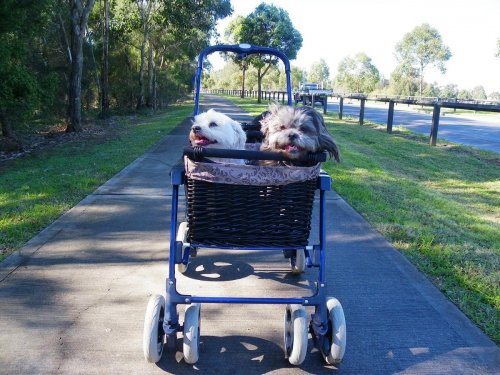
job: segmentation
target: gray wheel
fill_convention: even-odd
[[[304,272],[306,267],[306,262],[305,253],[304,249],[297,249],[296,252],[296,256],[291,258],[291,270],[293,274],[299,274]]]
[[[284,333],[285,351],[285,355],[286,357],[292,365],[300,365],[305,359],[307,351],[308,337],[307,314],[304,306],[296,304],[288,304],[286,307],[284,319],[285,329]]]
[[[346,324],[343,309],[339,301],[336,298],[330,297],[327,300],[327,307],[329,315],[329,330],[327,334],[327,338],[330,342],[331,347],[329,352],[322,351],[323,357],[328,364],[336,364],[342,361],[345,352],[346,344]]]
[[[146,312],[143,336],[143,351],[145,359],[149,362],[154,363],[159,361],[163,352],[165,334],[163,328],[163,322],[165,307],[165,300],[163,296],[155,294],[151,296],[150,300],[149,300]]]
[[[185,243],[187,242],[187,230],[188,230],[187,226],[188,222],[181,222],[178,229],[176,237],[176,242],[180,242]],[[187,271],[188,265],[186,264],[181,263],[176,265],[177,272],[184,273]],[[183,255],[184,253],[184,246],[183,248]]]
[[[183,351],[184,356],[184,360],[189,364],[193,364],[197,362],[199,358],[200,330],[201,317],[200,312],[200,304],[194,303],[186,306],[184,324]]]

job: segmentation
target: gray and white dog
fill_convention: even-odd
[[[324,151],[328,152],[329,156],[339,162],[341,159],[340,151],[333,136],[328,132],[322,115],[312,108],[308,107],[298,107],[282,106],[278,104],[271,104],[268,111],[262,114],[261,125],[261,130],[264,137],[261,147],[261,151],[270,151],[279,152],[291,159],[297,159],[311,153],[318,153]],[[287,164],[296,165],[304,165],[304,163],[292,162],[291,163],[283,162],[264,162],[265,165]]]

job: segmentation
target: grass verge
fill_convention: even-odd
[[[134,160],[188,116],[192,112],[193,103],[180,104],[153,115],[143,115],[115,117],[112,125],[95,124],[92,128],[111,126],[103,131],[97,131],[95,136],[66,144],[9,162],[0,163],[0,261],[19,248],[32,237]]]
[[[337,115],[329,113],[325,118],[328,128],[335,137],[342,151],[343,159],[341,164],[326,162],[323,167],[333,178],[333,187],[350,205],[399,250],[496,343],[500,343],[500,155],[460,145],[439,142],[435,148],[428,145],[428,138],[399,127],[390,135],[385,132],[385,126],[371,124],[360,126],[356,120],[339,121]],[[255,105],[255,99],[244,99],[228,97],[253,115],[260,114],[268,105]]]

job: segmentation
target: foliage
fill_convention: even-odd
[[[254,11],[245,18],[241,18],[230,24],[225,34],[227,39],[239,43],[248,43],[260,46],[271,47],[279,50],[287,55],[289,59],[295,59],[298,51],[302,45],[302,35],[294,28],[289,16],[286,11],[273,5],[261,3]],[[250,55],[244,60],[257,69],[258,89],[258,100],[260,103],[262,80],[271,67],[278,65],[278,58],[266,55]]]
[[[478,99],[480,100],[487,99],[487,96],[484,88],[482,87],[484,86],[475,86],[471,92],[471,98],[474,99]]]
[[[420,26],[415,27],[412,31],[404,35],[403,39],[397,43],[395,50],[395,54],[400,64],[409,66],[415,68],[418,72],[418,76],[420,79],[420,87],[419,92],[421,97],[423,90],[424,71],[429,66],[434,66],[444,73],[446,71],[444,63],[451,58],[451,52],[449,48],[443,44],[441,36],[437,30],[433,28],[428,24],[425,23]]]
[[[108,73],[109,100],[112,108],[135,107],[142,89],[144,93],[144,102],[152,108],[164,107],[188,95],[192,89],[192,75],[195,68],[195,58],[216,34],[216,21],[232,13],[230,0],[138,0],[109,0],[109,24]],[[70,76],[70,63],[76,59],[71,52],[71,4],[91,4],[82,0],[71,2],[60,0],[1,0],[0,5],[0,56],[0,116],[3,133],[5,121],[12,129],[12,134],[19,131],[38,117],[51,114],[58,123],[68,115]],[[88,27],[80,30],[82,37],[82,50],[81,93],[77,96],[83,111],[94,111],[100,107],[101,85],[104,78],[103,42],[103,3],[97,0],[89,16]],[[143,12],[146,6],[151,6],[149,17]],[[143,80],[140,79],[142,65]]]
[[[330,76],[329,68],[324,59],[320,59],[320,60],[312,64],[309,74],[308,78],[309,82],[313,83],[324,84],[329,80],[329,74]]]
[[[5,0],[0,3],[0,79],[2,83],[0,91],[0,120],[2,124],[2,135],[10,137],[16,137],[12,124],[24,121],[33,116],[35,112],[43,110],[45,106],[50,106],[55,94],[55,88],[47,78],[55,79],[45,68],[43,63],[46,59],[43,39],[39,37],[48,31],[47,22],[51,15],[51,0],[28,0],[21,2],[13,0]],[[27,23],[31,27],[26,27]]]
[[[451,84],[447,84],[442,90],[440,96],[446,98],[457,98],[459,91],[457,85]]]
[[[336,79],[336,84],[343,87],[346,90],[350,92],[363,93],[368,93],[374,90],[375,86],[379,80],[379,70],[372,64],[372,60],[365,53],[357,53],[354,58],[346,57],[339,62],[338,73]]]

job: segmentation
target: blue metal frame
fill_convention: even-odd
[[[325,259],[326,225],[325,219],[326,209],[326,201],[325,192],[331,189],[331,177],[322,171],[318,178],[317,187],[320,191],[320,202],[319,245],[313,246],[313,257],[310,251],[304,248],[308,267],[319,267],[319,272],[316,291],[312,296],[295,298],[249,298],[227,297],[200,297],[189,295],[182,295],[177,291],[175,275],[176,269],[175,263],[187,263],[190,254],[175,255],[178,251],[176,241],[178,207],[179,201],[179,187],[184,184],[185,173],[183,165],[175,165],[171,171],[172,197],[170,237],[169,273],[166,282],[166,304],[163,328],[167,336],[167,343],[175,342],[175,332],[180,328],[177,310],[177,304],[206,303],[261,304],[299,304],[305,306],[315,306],[315,312],[312,316],[311,327],[314,343],[317,348],[326,352],[330,351],[330,343],[325,337],[328,331],[328,314],[326,303]],[[206,55],[217,51],[238,53],[244,56],[257,53],[273,55],[278,57],[284,62],[287,79],[288,105],[292,105],[290,74],[290,66],[289,61],[285,54],[275,49],[264,47],[259,47],[247,44],[241,44],[233,46],[221,45],[209,47],[202,52],[199,57],[196,81],[195,116],[198,112],[199,106],[200,86],[203,61]],[[259,248],[253,247],[243,248],[227,247],[227,249],[254,250],[294,250],[298,248],[269,247]],[[194,248],[222,248],[200,244],[189,244]],[[319,251],[319,255],[315,252]]]
[[[198,59],[198,64],[196,78],[196,90],[194,115],[199,114],[199,103],[201,84],[201,79],[203,67],[203,62],[206,56],[215,52],[231,52],[240,54],[243,57],[253,54],[263,54],[276,56],[281,59],[285,66],[285,71],[287,79],[287,88],[288,106],[292,105],[291,85],[290,70],[291,72],[290,63],[288,57],[282,52],[273,48],[256,46],[251,44],[241,43],[243,44],[231,45],[217,45],[206,48],[200,55]]]

